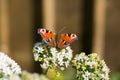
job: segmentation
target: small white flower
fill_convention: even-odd
[[[65,61],[67,62],[64,62],[66,69],[69,65],[70,61]]]
[[[87,70],[85,73],[85,76],[89,76],[90,74]]]
[[[34,56],[34,60],[36,61],[40,60],[39,59],[40,54],[35,53]]]
[[[103,71],[108,74],[110,71],[108,67],[106,65],[105,63],[105,67],[104,65],[102,71]]]
[[[34,45],[34,49],[38,52],[36,53],[43,53],[44,49],[42,45],[42,43],[37,43]]]
[[[51,52],[53,56],[57,54],[55,53],[57,53],[59,52],[55,49],[57,48],[52,47],[51,49],[50,47],[50,54]]]
[[[43,53],[44,50],[43,47],[38,47],[38,53]]]
[[[43,69],[47,69],[49,66],[49,61],[46,59],[45,58],[43,64],[40,64]]]
[[[45,63],[39,65],[44,69],[47,69],[48,67],[49,66]]]
[[[98,63],[94,61],[88,61],[88,64],[91,68],[93,65],[97,65]]]

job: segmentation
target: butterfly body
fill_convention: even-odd
[[[38,29],[38,35],[39,33],[42,37],[44,42],[51,46],[61,48],[68,47],[66,46],[71,45],[69,44],[78,39],[78,37],[76,36],[78,35],[69,33],[65,33],[58,35],[57,36],[54,32],[41,28],[43,29]]]

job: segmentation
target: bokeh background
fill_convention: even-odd
[[[37,33],[37,29],[43,27],[50,30],[60,34],[61,33],[74,33],[78,35],[80,39],[72,44],[71,44],[73,51],[74,49],[74,54],[79,53],[83,51],[87,54],[94,52],[98,53],[99,56],[104,59],[111,70],[111,73],[118,72],[120,71],[120,18],[120,1],[118,0],[0,0],[0,51],[4,52],[15,60],[15,61],[19,63],[22,68],[22,69],[27,70],[31,72],[41,72],[41,70],[39,66],[39,63],[35,62],[34,61],[32,51],[35,42],[41,41],[41,37]]]

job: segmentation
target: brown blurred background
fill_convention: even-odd
[[[88,54],[92,52],[94,52],[98,53],[101,58],[104,58],[107,64],[111,69],[111,71],[119,71],[120,69],[120,62],[119,64],[120,56],[120,5],[120,1],[118,0],[0,0],[0,51],[4,52],[13,58],[17,62],[19,63],[22,68],[23,69],[34,72],[38,72],[40,71],[39,64],[35,62],[34,61],[32,51],[32,46],[33,48],[35,42],[41,41],[41,37],[37,34],[37,29],[43,27],[44,27],[52,31],[54,31],[58,33],[75,33],[79,36],[79,40],[71,44],[72,48],[74,51],[74,53],[79,53],[82,51],[86,52],[86,54]]]

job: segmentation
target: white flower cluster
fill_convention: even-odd
[[[21,75],[15,74],[12,75],[7,78],[3,78],[1,79],[0,77],[0,80],[51,80],[49,79],[48,79],[46,75],[40,75],[36,73],[30,73],[26,71],[22,71]]]
[[[21,72],[21,68],[20,67],[16,62],[6,55],[4,53],[0,52],[0,79],[3,80],[7,80],[8,77],[14,74],[20,74]]]
[[[60,49],[55,47],[51,47],[41,43],[36,43],[33,49],[34,57],[35,61],[38,61],[42,63],[40,64],[43,69],[47,69],[48,67],[52,67],[50,68],[55,67],[60,67],[60,69],[65,70],[63,69],[68,67],[70,62],[72,58],[72,51],[70,47],[71,46],[65,47],[67,48]]]
[[[72,61],[72,63],[73,67],[77,70],[77,74],[76,75],[78,80],[109,80],[109,71],[110,73],[109,69],[105,63],[104,60],[100,60],[100,58],[96,55],[98,54],[93,53],[87,56],[87,55],[84,54],[86,53],[81,53],[78,55],[76,55]]]
[[[59,52],[57,49],[58,48],[51,48],[50,51],[51,55],[52,53],[52,58],[51,59],[53,63],[57,66],[57,65],[61,66],[61,69],[63,69],[65,65],[66,69],[68,67],[70,62],[72,58],[72,51],[70,47],[71,46],[69,46],[65,48],[60,50]]]

